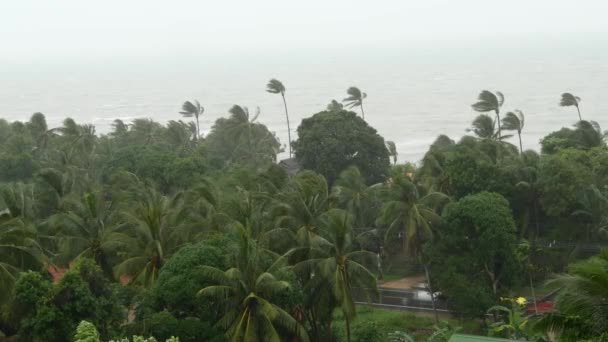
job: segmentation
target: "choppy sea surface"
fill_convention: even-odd
[[[98,133],[108,133],[115,118],[130,120],[143,117],[163,122],[180,119],[178,112],[183,101],[197,98],[205,108],[200,128],[208,132],[216,119],[226,114],[233,103],[262,110],[258,120],[275,132],[284,145],[288,140],[281,97],[265,92],[265,85],[270,78],[278,78],[285,84],[294,140],[296,129],[301,120],[325,108],[332,99],[343,100],[347,87],[356,85],[369,95],[364,103],[367,122],[385,138],[396,142],[400,161],[419,161],[437,135],[446,134],[455,139],[460,138],[477,114],[470,107],[482,89],[499,90],[505,94],[504,112],[518,108],[525,113],[524,148],[538,148],[539,139],[550,132],[575,123],[578,117],[574,108],[563,108],[558,105],[561,92],[572,92],[582,98],[581,111],[584,119],[598,121],[604,129],[608,129],[608,51],[601,43],[569,44],[557,42],[523,43],[512,42],[507,46],[484,47],[484,42],[473,42],[465,46],[419,48],[404,46],[396,48],[353,51],[316,51],[267,58],[253,54],[220,58],[207,58],[203,55],[121,60],[119,56],[111,60],[41,63],[25,63],[17,65],[0,65],[0,117],[10,120],[27,120],[33,112],[44,112],[51,127],[60,125],[65,116],[73,117],[77,122],[95,124]]]

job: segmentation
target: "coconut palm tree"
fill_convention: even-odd
[[[347,89],[348,97],[344,98],[343,101],[348,108],[360,107],[362,115],[363,120],[365,120],[364,110],[363,105],[363,101],[367,96],[367,94],[356,87],[351,87]]]
[[[226,331],[226,337],[231,341],[268,341],[279,342],[283,340],[279,331],[287,331],[301,341],[308,341],[308,337],[304,328],[289,314],[272,301],[290,287],[289,283],[277,279],[273,274],[276,268],[282,265],[282,259],[277,260],[268,268],[263,267],[263,262],[274,255],[260,246],[250,235],[246,227],[236,223],[234,227],[238,236],[238,252],[233,267],[225,271],[210,266],[201,266],[201,270],[215,285],[205,287],[199,291],[199,295],[209,298],[219,309],[222,316],[217,324],[221,329]]]
[[[342,110],[343,110],[344,105],[340,103],[334,99],[330,102],[331,103],[327,105],[326,110],[332,112],[338,112]]]
[[[287,125],[288,135],[288,139],[289,155],[290,159],[292,156],[290,123],[289,119],[288,110],[286,102],[285,93],[286,90],[283,84],[279,80],[275,79],[271,79],[267,85],[267,92],[274,94],[281,94],[284,105]]]
[[[504,102],[504,96],[501,92],[497,91],[493,93],[487,90],[483,90],[478,97],[478,101],[471,106],[475,111],[483,113],[490,112],[495,112],[497,118],[498,130],[498,136],[501,140],[501,128],[500,109]]]
[[[606,294],[608,290],[608,259],[605,252],[599,256],[571,265],[567,273],[556,276],[546,284],[549,289],[553,288],[557,290],[555,301],[556,313],[545,315],[534,327],[544,332],[552,331],[558,334],[565,340],[584,340],[588,337],[596,337],[608,332],[608,298]]]
[[[386,141],[386,146],[389,152],[389,157],[390,155],[393,159],[393,165],[396,165],[398,154],[395,142],[391,141]]]
[[[415,257],[423,263],[427,280],[428,289],[431,294],[432,302],[435,313],[435,320],[438,321],[428,267],[423,261],[422,246],[433,237],[433,227],[437,227],[441,220],[439,212],[450,199],[442,193],[434,192],[421,196],[419,190],[409,177],[402,172],[395,172],[389,184],[387,184],[386,193],[388,199],[384,204],[379,217],[378,222],[388,227],[385,234],[385,241],[396,235],[397,231],[402,238],[405,251],[411,256]]]
[[[145,189],[138,195],[139,199],[132,205],[132,209],[123,213],[125,224],[119,232],[127,234],[133,238],[134,243],[130,245],[131,251],[123,261],[114,268],[117,276],[127,276],[133,281],[140,282],[146,286],[150,286],[156,281],[160,269],[175,250],[184,243],[184,228],[183,221],[186,214],[180,207],[180,194],[171,198],[163,195],[153,189]]]
[[[565,107],[573,106],[576,107],[578,113],[579,119],[579,121],[582,121],[579,105],[581,98],[570,93],[564,93],[561,95],[560,106]]]
[[[505,116],[502,121],[503,128],[506,130],[513,130],[517,131],[519,140],[520,156],[523,152],[521,133],[524,127],[524,120],[525,118],[523,112],[520,110],[516,110],[513,112],[508,112]]]
[[[472,127],[466,130],[468,132],[473,132],[478,138],[482,139],[486,139],[495,140],[499,139],[498,134],[495,128],[496,127],[495,122],[489,115],[481,114],[476,117],[472,123]]]
[[[182,111],[179,112],[182,116],[187,117],[194,117],[196,121],[196,140],[200,139],[200,129],[199,118],[203,115],[204,111],[204,107],[201,106],[198,100],[195,100],[194,103],[189,101],[185,101],[182,105]]]
[[[4,211],[0,216],[0,304],[2,304],[9,298],[19,272],[30,270],[41,271],[45,263],[45,259],[42,247],[38,243],[36,237],[36,228],[21,217],[12,217],[9,212]]]
[[[373,265],[376,260],[376,255],[370,251],[356,250],[353,245],[352,218],[348,212],[340,209],[331,209],[323,215],[320,233],[328,243],[328,245],[316,250],[313,258],[300,262],[293,267],[295,271],[314,269],[314,276],[310,280],[307,286],[310,292],[325,292],[331,294],[333,301],[341,310],[344,316],[346,324],[347,341],[351,342],[350,322],[356,315],[356,307],[353,297],[353,288],[363,289],[370,293],[375,293],[377,289],[375,276],[365,265]],[[320,295],[318,299],[324,298]],[[321,305],[328,303],[324,301]]]
[[[57,228],[56,237],[58,241],[61,261],[64,265],[82,256],[91,258],[105,271],[111,274],[109,259],[118,248],[135,242],[126,234],[116,231],[121,226],[116,216],[117,212],[114,207],[114,203],[106,201],[98,193],[85,193],[80,200],[71,200],[66,203],[66,210],[50,218],[51,225]]]
[[[356,166],[351,166],[342,172],[339,177],[335,182],[332,191],[331,196],[339,207],[348,211],[353,216],[354,220],[353,224],[355,229],[359,229],[363,228],[367,231],[371,227],[379,204],[378,195],[381,184],[369,186],[365,183],[365,180]]]

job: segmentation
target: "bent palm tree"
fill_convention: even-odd
[[[496,140],[498,137],[498,133],[495,128],[495,121],[489,115],[481,114],[476,117],[472,123],[472,127],[466,130],[468,132],[473,132],[477,137],[481,139],[485,139]]]
[[[265,252],[249,234],[246,228],[239,224],[234,225],[238,235],[239,245],[235,265],[226,271],[203,265],[200,270],[216,285],[206,287],[199,291],[199,295],[209,298],[218,306],[222,315],[217,325],[225,331],[227,338],[231,341],[268,341],[279,342],[283,340],[277,328],[295,335],[301,341],[308,341],[308,337],[304,328],[284,310],[271,301],[290,287],[289,283],[276,279],[272,273],[274,268],[281,265],[281,259],[277,260],[269,269],[263,270],[261,265],[264,259],[273,254]]]
[[[521,133],[524,127],[524,113],[520,110],[516,110],[513,112],[508,112],[505,117],[502,121],[503,126],[505,130],[513,130],[517,131],[519,140],[520,154],[524,153],[523,152]]]
[[[279,80],[275,79],[271,79],[267,85],[267,92],[274,94],[281,94],[284,104],[286,119],[287,123],[288,137],[289,157],[292,158],[291,137],[290,123],[289,119],[288,110],[286,102],[285,93],[286,90],[283,84]]]
[[[398,154],[395,142],[391,141],[386,141],[386,146],[389,152],[389,156],[393,158],[393,165],[396,165]]]
[[[564,93],[561,95],[560,106],[565,107],[573,106],[576,107],[578,113],[579,119],[579,121],[582,121],[582,119],[580,111],[579,104],[581,100],[580,97],[574,95],[570,93]]]
[[[347,89],[347,94],[350,95],[343,100],[348,108],[360,107],[362,115],[363,120],[365,120],[364,110],[363,105],[363,101],[367,96],[367,94],[356,87],[351,87]]]
[[[501,140],[501,128],[500,109],[504,102],[504,96],[501,92],[497,91],[493,93],[487,90],[483,90],[478,97],[478,102],[474,103],[472,107],[475,111],[484,113],[493,111],[496,114],[498,126],[498,136]]]
[[[200,105],[199,101],[195,100],[194,103],[188,101],[184,102],[182,106],[182,111],[179,112],[185,117],[195,117],[196,123],[196,139],[198,140],[200,137],[200,130],[199,117],[203,115],[204,111],[204,107]]]

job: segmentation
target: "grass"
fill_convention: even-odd
[[[375,325],[377,329],[382,341],[386,341],[389,333],[397,331],[403,331],[407,333],[418,341],[425,341],[434,331],[434,321],[431,316],[421,315],[417,315],[413,313],[382,309],[365,306],[357,306],[357,316],[351,324],[351,333],[356,330],[358,325],[369,324]],[[461,332],[465,333],[482,334],[486,333],[480,329],[480,322],[471,320],[462,322],[454,319],[447,319],[448,323],[455,327],[462,327]],[[335,333],[336,341],[346,341],[345,322],[340,311],[336,311],[332,329]],[[358,341],[356,338],[352,341]]]

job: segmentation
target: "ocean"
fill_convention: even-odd
[[[207,133],[216,119],[227,115],[228,109],[234,104],[261,109],[259,120],[275,132],[283,145],[287,143],[287,130],[281,97],[264,91],[267,81],[276,77],[285,84],[294,140],[297,127],[302,119],[324,109],[332,99],[343,100],[347,87],[356,86],[369,95],[364,103],[367,122],[385,138],[396,142],[400,161],[418,162],[438,134],[445,134],[456,140],[461,137],[477,114],[470,107],[481,90],[501,91],[506,95],[502,113],[519,108],[526,114],[523,141],[524,148],[538,149],[540,139],[547,134],[577,121],[576,108],[563,108],[558,105],[561,92],[571,92],[582,98],[581,109],[583,119],[598,121],[604,129],[608,129],[608,50],[600,40],[583,43],[552,41],[511,42],[507,44],[480,42],[444,46],[407,46],[342,50],[338,47],[332,50],[285,52],[278,56],[242,52],[221,58],[199,54],[192,56],[175,55],[151,56],[138,59],[115,56],[111,58],[0,65],[0,117],[9,120],[26,120],[35,112],[44,112],[50,127],[58,126],[65,117],[70,116],[80,123],[93,123],[98,133],[107,133],[116,117],[126,121],[142,117],[164,122],[181,119],[178,113],[183,101],[198,99],[205,108],[200,128]]]

